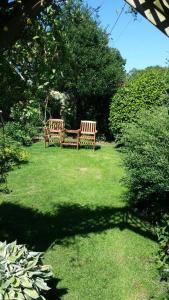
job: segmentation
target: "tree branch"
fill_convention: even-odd
[[[18,38],[22,33],[25,26],[28,25],[27,23],[29,19],[33,18],[40,13],[40,12],[44,7],[52,2],[52,0],[22,0],[22,3],[14,6],[13,11],[9,14],[6,12],[0,27],[0,50],[4,50],[8,48],[15,43]]]

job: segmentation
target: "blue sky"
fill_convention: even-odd
[[[128,5],[126,4],[123,12],[117,23],[111,33],[110,40],[110,46],[118,49],[121,53],[122,57],[126,59],[126,70],[128,71],[134,68],[141,69],[150,66],[158,65],[162,66],[166,66],[166,59],[169,58],[169,38],[166,36],[153,25],[139,14],[136,21],[131,14],[124,12],[128,10]],[[107,28],[107,32],[110,32],[115,23],[120,12],[125,3],[125,0],[85,0],[90,6],[95,8],[101,6],[99,14],[102,28]]]

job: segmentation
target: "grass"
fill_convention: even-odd
[[[11,172],[8,179],[9,185],[12,192],[1,196],[0,215],[0,239],[10,241],[16,239],[20,243],[26,243],[29,248],[45,252],[44,259],[45,263],[52,264],[56,280],[52,283],[55,287],[49,295],[50,300],[62,299],[67,300],[147,300],[161,292],[159,284],[159,278],[155,263],[155,255],[157,251],[157,245],[150,227],[133,212],[129,210],[122,198],[124,190],[121,180],[124,174],[121,157],[112,145],[105,145],[95,152],[89,149],[82,149],[78,151],[76,149],[51,147],[45,149],[41,141],[28,149],[30,153],[30,162],[22,167]]]

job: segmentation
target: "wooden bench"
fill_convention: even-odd
[[[96,144],[96,132],[97,134],[96,125],[96,121],[92,121],[82,120],[80,126],[80,138],[79,136],[80,141],[80,145],[87,145],[89,144],[93,146],[93,150],[95,150]]]
[[[63,138],[61,142],[61,146],[67,145],[72,146],[76,146],[77,149],[79,149],[79,135],[80,131],[79,129],[75,130],[71,129],[64,129],[63,134]]]
[[[64,120],[60,119],[49,119],[44,129],[44,133],[45,147],[51,143],[56,143],[54,142],[58,141],[60,145],[61,144],[63,136],[64,128]]]

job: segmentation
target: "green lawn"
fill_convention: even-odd
[[[0,217],[0,239],[10,241],[16,239],[20,243],[26,243],[28,247],[40,251],[45,251],[44,262],[52,265],[56,279],[57,286],[56,293],[50,295],[50,300],[62,299],[67,300],[94,300],[98,299],[105,300],[148,300],[151,296],[156,295],[160,292],[158,272],[156,271],[155,258],[157,247],[154,237],[149,227],[133,213],[129,212],[122,197],[124,190],[121,179],[124,174],[122,166],[121,154],[116,151],[113,145],[104,145],[94,153],[91,149],[77,149],[50,147],[46,149],[41,141],[28,148],[30,155],[30,162],[22,167],[11,172],[8,177],[9,187],[13,192],[1,196]]]

